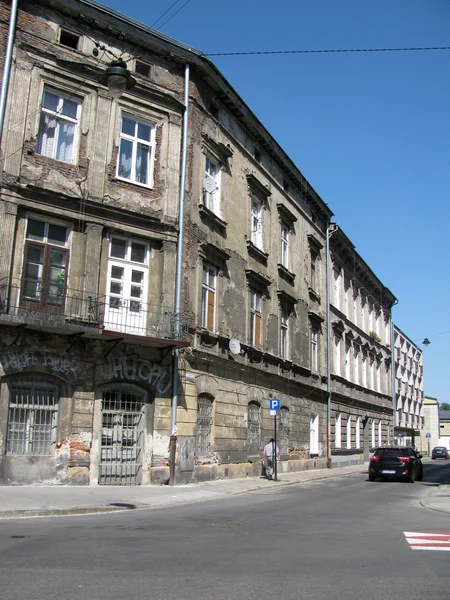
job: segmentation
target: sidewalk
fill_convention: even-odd
[[[269,481],[263,478],[252,478],[221,480],[178,486],[53,486],[36,485],[28,486],[0,486],[0,518],[11,518],[84,514],[150,508],[172,507],[198,501],[216,499],[257,490],[261,490],[318,480],[330,479],[351,474],[360,474],[362,479],[366,479],[367,468],[363,465],[347,467],[306,471],[279,475],[279,481]],[[431,489],[430,494],[420,502],[425,507],[444,512],[450,512],[450,486],[436,486]]]

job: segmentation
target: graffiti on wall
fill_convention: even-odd
[[[170,367],[161,365],[153,361],[144,360],[139,358],[122,354],[119,354],[108,357],[108,363],[100,366],[99,369],[101,377],[104,381],[115,380],[128,381],[134,383],[143,383],[148,385],[161,395],[168,391],[171,384],[171,374]]]
[[[90,365],[73,357],[44,350],[30,349],[19,349],[4,351],[0,356],[0,361],[5,374],[15,374],[34,370],[45,371],[64,378],[72,383],[76,383],[82,373],[89,370],[95,365]],[[169,390],[171,383],[171,366],[164,366],[152,361],[141,359],[137,357],[118,354],[108,357],[107,362],[98,366],[97,372],[103,382],[112,381],[127,381],[132,383],[148,385],[158,393],[162,395]]]
[[[81,368],[74,358],[46,351],[17,349],[12,349],[4,352],[0,355],[0,359],[3,369],[6,374],[18,373],[35,369],[42,369],[63,377],[74,382],[78,380]]]

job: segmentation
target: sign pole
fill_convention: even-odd
[[[273,454],[274,474],[274,479],[276,482],[277,478],[277,463],[276,458],[277,458],[276,454],[277,442],[277,420],[276,413],[275,411],[274,420],[274,435]]]

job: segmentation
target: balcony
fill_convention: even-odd
[[[81,333],[88,337],[98,337],[102,336],[125,338],[136,337],[139,342],[152,342],[167,345],[166,340],[172,340],[177,345],[188,345],[188,318],[161,307],[142,302],[138,299],[123,299],[111,298],[68,288],[64,292],[50,284],[32,283],[22,284],[20,280],[2,279],[0,283],[0,324],[30,328],[69,334],[74,333]]]

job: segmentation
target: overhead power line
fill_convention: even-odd
[[[389,48],[370,48],[348,49],[309,49],[295,50],[273,51],[259,51],[237,52],[205,53],[205,56],[233,56],[256,55],[277,55],[300,54],[349,53],[365,53],[388,52],[397,52],[426,51],[450,50],[450,46],[439,46],[437,47],[411,47]]]

